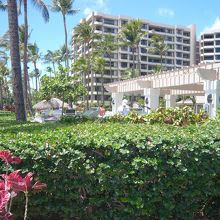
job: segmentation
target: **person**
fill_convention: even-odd
[[[98,112],[99,117],[104,117],[105,115],[105,109],[103,105],[100,105]]]
[[[130,107],[127,105],[128,101],[124,99],[122,102],[122,104],[123,105],[119,106],[118,111],[119,114],[126,115],[130,112]]]

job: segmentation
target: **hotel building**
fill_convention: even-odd
[[[153,73],[156,66],[160,65],[160,56],[149,52],[151,36],[155,33],[164,36],[165,41],[168,45],[170,49],[167,52],[163,59],[163,68],[166,70],[181,68],[193,65],[196,63],[196,25],[185,26],[162,24],[143,19],[141,19],[143,24],[142,29],[146,34],[141,41],[138,50],[140,51],[135,51],[135,66],[138,65],[138,53],[141,64],[141,75],[145,75]],[[123,26],[124,25],[134,18],[123,16],[115,16],[94,12],[85,19],[94,27],[95,33],[104,34],[110,34],[117,36],[120,32]],[[104,83],[109,83],[113,77],[113,81],[118,81],[122,74],[122,72],[129,68],[132,68],[133,64],[132,50],[127,46],[121,46],[111,55],[112,59],[111,67],[113,76],[110,75],[109,59],[104,55],[107,65],[104,74]],[[101,74],[92,74],[90,73],[87,79],[89,83],[89,91],[90,101],[96,101],[97,99],[101,100]],[[74,30],[73,33],[73,37],[72,52],[73,62],[80,56],[81,56],[85,49],[82,45],[75,44],[74,39]],[[104,101],[110,101],[110,95],[106,90],[105,92]],[[96,90],[100,91],[98,97],[96,94]]]

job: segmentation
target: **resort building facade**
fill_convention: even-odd
[[[151,37],[155,34],[164,36],[165,41],[170,48],[167,52],[162,61],[164,70],[168,70],[179,69],[196,64],[196,25],[185,26],[161,24],[147,20],[141,19],[143,24],[142,29],[146,34],[141,41],[138,50],[140,51],[135,51],[135,66],[138,65],[138,60],[140,60],[141,75],[144,76],[153,73],[156,67],[161,64],[160,56],[149,52]],[[112,76],[110,76],[110,72],[109,59],[104,56],[107,64],[103,75],[105,84],[108,83],[120,80],[122,74],[127,68],[132,68],[133,64],[132,50],[127,46],[120,46],[111,56],[112,60],[111,65],[111,72]],[[123,16],[115,16],[94,12],[85,19],[94,27],[95,33],[104,34],[111,34],[117,37],[124,25],[134,18]],[[100,100],[100,96],[96,95],[97,90],[101,92],[101,75],[90,73],[87,77],[89,84],[89,98],[92,102],[98,99]],[[86,48],[82,45],[76,44],[73,40],[72,51],[73,62],[81,56]],[[110,101],[112,96],[105,90],[104,99],[106,101]],[[74,40],[74,30],[73,32],[73,38]]]
[[[201,35],[200,52],[200,62],[202,63],[219,62],[220,62],[220,32],[219,30],[217,31],[212,31],[206,32]]]

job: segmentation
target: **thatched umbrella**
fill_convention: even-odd
[[[53,99],[46,101],[48,100],[43,100],[34,105],[33,108],[37,110],[55,109],[61,108],[63,103],[60,99],[55,98],[51,98]],[[70,106],[66,103],[64,103],[64,108],[68,108]]]

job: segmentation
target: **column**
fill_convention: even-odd
[[[166,107],[175,107],[176,105],[176,96],[174,95],[165,95]]]
[[[220,80],[217,80],[211,81],[208,80],[204,82],[205,101],[204,107],[206,112],[208,112],[211,118],[212,117],[216,117],[217,113],[217,109],[220,105]]]
[[[112,110],[113,114],[116,114],[119,106],[122,104],[123,97],[123,93],[112,93]]]
[[[155,110],[159,107],[159,103],[160,89],[159,89],[147,88],[149,89],[144,89],[145,103],[145,111],[146,113],[150,113],[151,110]]]

